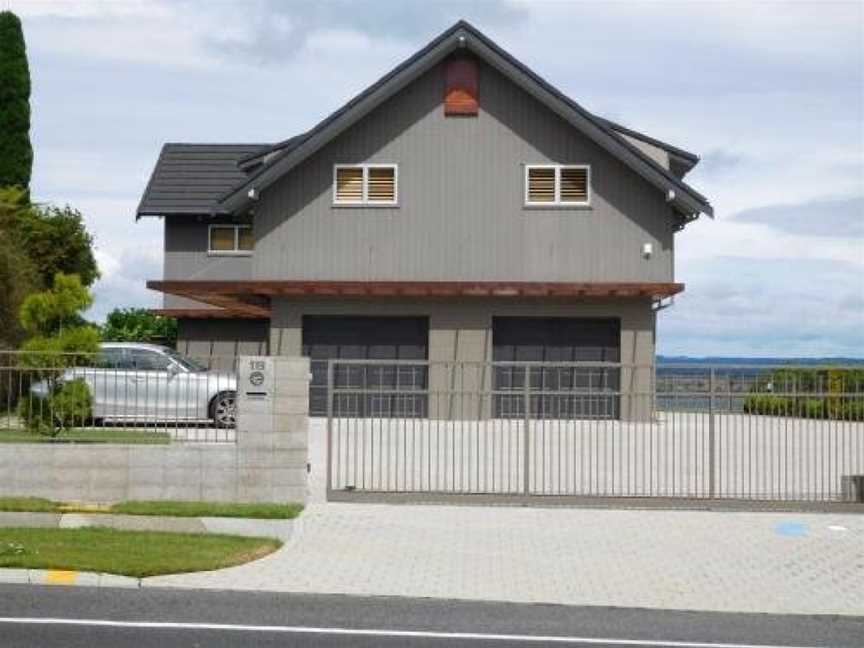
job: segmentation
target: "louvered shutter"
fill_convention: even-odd
[[[367,198],[369,202],[395,202],[396,198],[396,190],[395,167],[370,167],[368,170],[368,177]]]
[[[560,169],[560,201],[563,203],[585,203],[588,199],[588,181],[587,177],[588,173],[586,168],[569,168],[565,167]]]
[[[363,201],[363,167],[339,167],[336,171],[336,202],[359,203]]]
[[[534,203],[555,202],[555,169],[543,167],[528,168],[528,202]]]

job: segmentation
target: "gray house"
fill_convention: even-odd
[[[593,115],[550,85],[468,23],[459,22],[309,131],[274,144],[165,144],[136,213],[165,219],[164,277],[147,284],[165,295],[161,313],[179,318],[179,350],[196,356],[259,353],[312,356],[313,360],[333,357],[475,362],[522,360],[654,363],[656,309],[684,287],[674,278],[674,235],[691,221],[713,211],[707,200],[682,180],[698,161],[698,156]]]

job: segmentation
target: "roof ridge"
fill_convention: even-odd
[[[197,147],[212,146],[216,146],[251,147],[267,147],[271,144],[265,143],[246,143],[242,142],[238,143],[226,142],[165,142],[162,146],[193,146]]]

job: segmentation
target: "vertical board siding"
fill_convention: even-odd
[[[165,217],[165,240],[164,279],[193,280],[227,280],[234,279],[243,280],[252,278],[252,256],[208,256],[208,225],[215,221],[199,221],[193,216]]]
[[[672,281],[673,223],[664,195],[489,66],[479,62],[479,116],[468,118],[445,117],[441,104],[444,88],[443,66],[438,65],[335,139],[264,193],[254,215],[257,243],[251,271],[254,279],[624,281]],[[592,206],[588,208],[524,208],[524,163],[586,163],[592,166]],[[399,165],[399,207],[333,208],[333,163],[395,163]],[[653,243],[654,255],[650,260],[640,256],[643,243]]]
[[[241,355],[267,355],[269,351],[269,322],[265,320],[206,319],[202,320],[180,319],[178,323],[178,332],[177,351],[202,361],[212,357],[222,361]],[[231,369],[234,367],[214,365],[218,369]]]
[[[163,276],[165,280],[246,280],[252,278],[252,256],[208,256],[208,226],[211,221],[202,221],[193,216],[172,216],[164,218],[164,259]],[[163,308],[210,308],[208,305],[165,293],[163,297]]]

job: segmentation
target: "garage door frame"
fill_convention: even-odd
[[[424,417],[428,414],[428,395],[415,393],[400,395],[401,390],[428,390],[429,316],[314,315],[305,313],[302,317],[302,354],[311,358],[312,378],[310,385],[310,416],[324,416],[328,414],[328,402],[331,397],[328,388],[328,360],[374,360],[375,364],[337,364],[331,378],[333,386],[341,391],[332,398],[332,415],[358,417],[397,416]],[[401,362],[388,365],[381,360],[418,360],[417,365]],[[367,390],[377,390],[377,393],[363,393]]]

